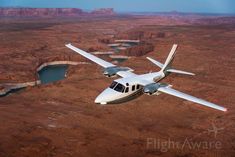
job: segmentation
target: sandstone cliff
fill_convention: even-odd
[[[82,10],[78,8],[0,8],[0,16],[15,17],[46,17],[65,16],[70,16],[93,15],[97,15],[108,16],[113,15],[115,14],[112,8],[107,8],[100,9],[90,12],[85,12]]]

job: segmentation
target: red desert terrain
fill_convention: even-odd
[[[63,46],[70,42],[81,49],[99,51],[109,51],[108,42],[117,39],[133,39],[142,41],[140,45],[129,50],[125,50],[120,54],[131,55],[130,59],[120,64],[134,69],[137,74],[160,70],[145,58],[148,56],[164,62],[173,44],[177,42],[179,46],[173,66],[178,69],[194,72],[196,76],[185,76],[173,74],[165,78],[162,82],[171,84],[176,89],[221,105],[228,108],[228,112],[224,113],[167,95],[152,96],[144,95],[135,100],[118,105],[101,106],[94,103],[96,96],[112,82],[113,78],[107,78],[102,75],[101,68],[93,63],[84,65],[69,66],[67,78],[61,81],[51,84],[34,86],[0,98],[0,157],[24,157],[28,156],[45,157],[68,157],[72,156],[87,157],[144,157],[207,157],[231,157],[235,155],[235,65],[235,22],[234,17],[221,17],[192,15],[184,16],[171,14],[150,16],[124,15],[102,16],[96,17],[92,16],[32,18],[0,17],[0,83],[20,83],[38,80],[36,69],[43,63],[50,61],[81,61],[90,62]],[[96,12],[103,13],[104,9]]]

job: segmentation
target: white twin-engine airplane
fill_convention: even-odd
[[[162,69],[158,72],[155,72],[139,75],[133,73],[133,70],[127,67],[120,67],[108,62],[101,59],[93,55],[75,47],[69,43],[65,46],[73,50],[88,59],[98,64],[104,68],[103,74],[108,77],[117,76],[123,77],[113,81],[111,85],[107,88],[95,99],[95,103],[102,104],[102,105],[109,104],[115,104],[125,102],[133,99],[143,94],[144,93],[150,95],[159,95],[160,93],[164,93],[178,97],[196,103],[222,111],[227,111],[227,109],[223,107],[195,97],[189,95],[176,90],[170,87],[172,86],[164,83],[160,83],[160,81],[171,73],[174,73],[190,75],[195,75],[192,73],[178,70],[171,68],[171,64],[174,58],[175,53],[178,45],[174,44],[164,64],[161,63],[149,57],[146,58]]]

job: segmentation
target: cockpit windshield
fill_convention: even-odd
[[[114,89],[114,90],[119,92],[123,92],[125,88],[126,87],[121,84],[117,84],[117,85]]]
[[[121,84],[114,81],[113,83],[112,81],[112,84],[110,86],[111,89],[113,89],[118,92],[124,92],[125,86]]]
[[[117,85],[117,81],[116,83],[114,80],[110,86],[111,90],[112,89]]]

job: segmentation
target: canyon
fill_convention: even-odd
[[[109,16],[115,15],[115,13],[113,9],[111,8],[103,8],[95,10],[90,12],[86,12],[81,9],[77,8],[0,8],[0,16],[9,17],[49,17],[68,16]]]
[[[37,80],[37,69],[51,63],[60,63],[64,61],[72,63],[89,62],[89,64],[80,64],[68,66],[67,77],[63,80],[54,83],[30,87],[16,93],[0,98],[0,156],[32,156],[43,157],[48,156],[59,157],[76,156],[85,157],[90,156],[111,157],[151,157],[155,156],[168,157],[234,156],[235,122],[235,75],[234,71],[235,63],[235,24],[234,17],[224,17],[193,15],[184,16],[160,15],[149,16],[135,15],[101,16],[90,16],[82,19],[75,16],[50,17],[46,18],[42,14],[42,18],[6,17],[0,19],[0,84],[8,83],[8,85]],[[172,67],[192,72],[197,76],[185,76],[173,74],[160,82],[171,84],[176,89],[224,106],[229,109],[225,114],[190,102],[167,95],[152,96],[144,95],[135,100],[119,105],[101,106],[94,103],[96,96],[112,82],[114,78],[107,78],[102,75],[102,68],[66,48],[64,44],[71,43],[77,47],[90,52],[94,51],[107,52],[111,51],[109,45],[120,39],[140,40],[140,44],[129,49],[121,51],[120,54],[130,57],[125,61],[116,65],[133,68],[137,74],[160,70],[145,58],[148,57],[154,58],[160,62],[164,62],[174,42],[179,45]],[[183,144],[187,139],[191,143],[214,143],[219,142],[221,147],[217,149],[200,147],[193,149],[187,146],[183,148],[171,147],[164,150],[163,148],[168,141],[172,141],[176,144]],[[207,131],[214,127],[221,128],[216,137],[213,132]],[[160,145],[153,146],[148,140],[160,141]],[[98,55],[108,61],[113,61],[106,55]]]

